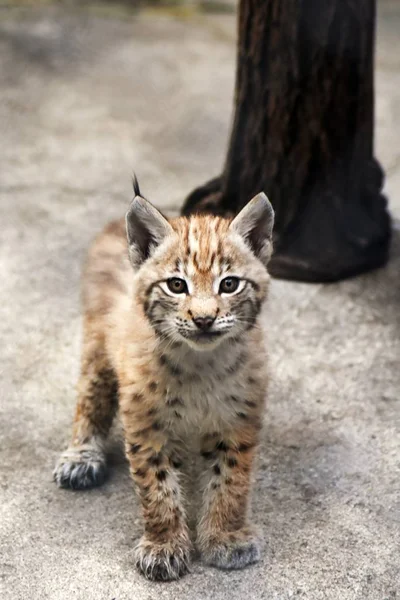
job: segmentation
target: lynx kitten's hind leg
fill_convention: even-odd
[[[93,487],[101,485],[104,481],[106,476],[106,464],[105,455],[100,445],[96,445],[96,440],[92,439],[88,443],[76,447],[72,446],[68,447],[66,451],[62,453],[56,465],[54,472],[54,479],[59,487],[75,489],[76,490],[89,489]]]
[[[115,375],[106,358],[102,338],[90,331],[90,325],[86,321],[85,334],[85,339],[80,379],[78,389],[78,398],[75,415],[72,440],[68,448],[59,458],[54,471],[54,479],[59,487],[78,489],[88,489],[102,484],[106,476],[106,459],[104,451],[104,444],[113,420],[117,407],[117,383]]]

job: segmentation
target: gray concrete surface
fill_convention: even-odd
[[[73,410],[80,341],[79,275],[86,247],[102,224],[125,211],[130,195],[130,171],[135,167],[146,195],[170,212],[176,211],[186,192],[221,169],[229,127],[234,67],[234,17],[228,15],[175,19],[154,15],[101,17],[96,12],[25,8],[0,11],[0,177],[1,241],[0,264],[1,397],[0,406],[0,599],[5,600],[171,600],[187,598],[191,600],[286,600],[290,598],[340,600],[392,600],[400,597],[400,235],[397,221],[390,265],[385,269],[334,286],[310,285],[273,281],[268,323],[273,377],[264,438],[254,492],[254,513],[265,539],[262,563],[243,572],[223,573],[195,563],[192,574],[176,584],[146,583],[132,568],[132,547],[140,532],[139,510],[124,462],[112,444],[113,475],[103,488],[82,494],[58,490],[52,482],[52,466],[68,435]],[[397,2],[380,1],[377,52],[377,152],[387,172],[392,215],[400,217],[400,8]]]

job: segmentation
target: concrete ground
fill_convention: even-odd
[[[234,77],[234,16],[228,14],[174,18],[158,14],[135,16],[123,11],[106,17],[101,11],[27,7],[0,11],[0,155],[1,241],[0,264],[1,397],[0,406],[0,599],[5,600],[171,600],[187,598],[191,600],[286,600],[290,598],[340,600],[392,600],[400,596],[400,232],[396,222],[391,262],[385,269],[333,286],[273,281],[268,324],[273,377],[264,438],[254,493],[254,514],[265,538],[263,562],[242,572],[222,573],[195,563],[191,575],[174,584],[149,584],[132,568],[132,548],[140,532],[139,509],[124,461],[114,448],[112,458],[115,468],[104,488],[84,493],[61,492],[52,482],[52,466],[67,439],[73,411],[80,342],[79,278],[82,261],[91,238],[105,222],[124,213],[131,196],[129,176],[134,166],[146,195],[166,211],[175,212],[190,189],[219,172],[226,148]],[[377,49],[377,153],[388,174],[387,188],[393,217],[400,217],[400,4],[380,0]]]

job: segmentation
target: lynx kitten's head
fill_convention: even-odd
[[[265,194],[261,193],[251,200],[233,220],[207,215],[196,215],[168,220],[149,202],[141,196],[136,180],[134,184],[135,196],[126,217],[126,221],[130,260],[135,271],[137,301],[142,304],[146,317],[159,335],[172,342],[185,342],[197,350],[209,350],[228,338],[237,338],[254,326],[267,292],[269,277],[266,267],[272,252],[273,209]]]

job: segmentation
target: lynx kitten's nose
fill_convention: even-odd
[[[215,320],[215,317],[210,316],[206,316],[204,317],[195,317],[194,316],[193,321],[197,327],[201,330],[205,331],[211,328],[211,327]]]

